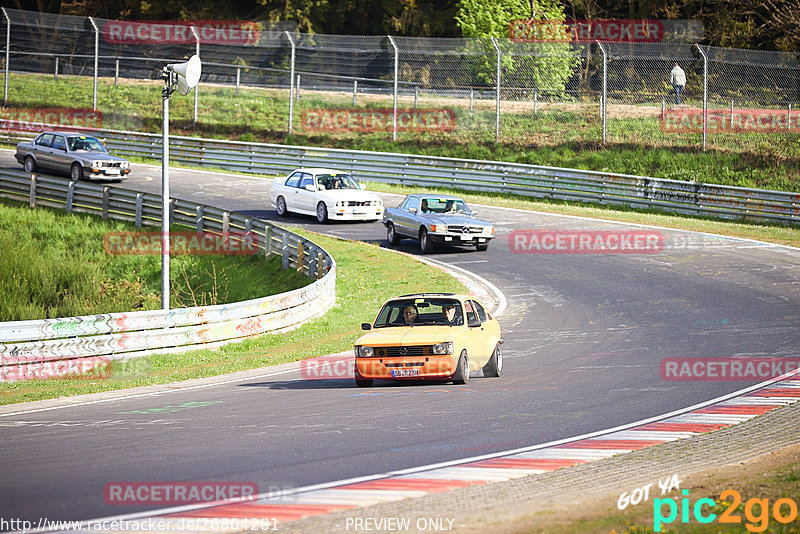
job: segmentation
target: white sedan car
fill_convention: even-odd
[[[273,183],[270,198],[279,216],[285,216],[290,212],[315,216],[320,223],[332,220],[357,220],[376,221],[381,219],[384,211],[381,199],[373,193],[364,191],[362,186],[349,173],[323,168],[302,168],[294,171],[287,177],[276,177]]]

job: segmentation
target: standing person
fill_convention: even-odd
[[[673,86],[675,91],[676,106],[681,104],[680,97],[681,93],[685,87],[686,81],[686,77],[685,72],[679,65],[676,61],[673,68],[670,73],[670,81]]]

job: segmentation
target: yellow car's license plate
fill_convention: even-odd
[[[392,377],[410,377],[419,376],[419,369],[396,369],[391,371]]]

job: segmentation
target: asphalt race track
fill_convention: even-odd
[[[478,273],[503,291],[509,306],[499,319],[503,329],[505,365],[501,379],[473,378],[466,386],[377,384],[375,388],[357,389],[351,380],[304,381],[297,372],[188,390],[179,388],[162,394],[0,417],[0,497],[4,516],[36,521],[98,518],[150,509],[104,504],[104,485],[116,481],[253,481],[261,489],[299,487],[521,447],[595,431],[659,415],[746,387],[758,381],[667,381],[660,377],[659,366],[663,358],[748,357],[797,357],[800,349],[800,251],[759,243],[665,230],[665,250],[656,254],[520,254],[511,252],[507,236],[513,229],[626,230],[632,227],[606,222],[479,206],[479,216],[495,223],[499,234],[486,252],[442,251],[430,257]],[[171,195],[276,221],[277,215],[269,204],[269,179],[172,169]],[[387,246],[381,223],[317,224],[313,218],[292,216],[279,222]],[[160,194],[160,167],[136,165],[123,187]],[[10,151],[0,151],[0,167],[20,169]],[[376,313],[372,309],[353,319],[354,330]],[[415,242],[405,240],[398,249],[418,255]],[[385,205],[396,206],[401,197],[382,194]]]

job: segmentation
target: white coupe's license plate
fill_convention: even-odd
[[[368,212],[364,210],[353,209],[353,214],[365,214]]]
[[[395,369],[391,371],[392,377],[412,377],[419,376],[420,372],[419,369]]]

